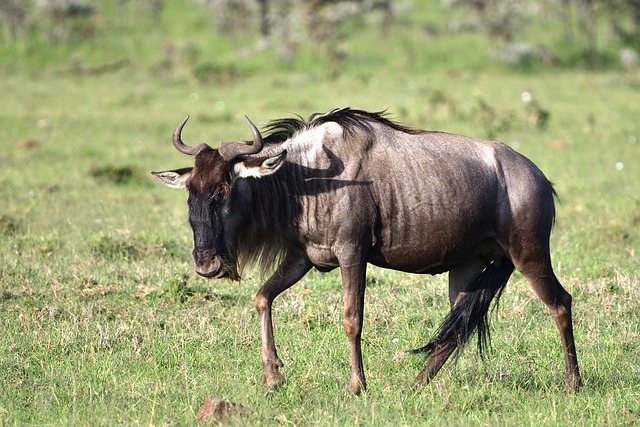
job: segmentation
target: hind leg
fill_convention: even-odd
[[[536,294],[544,303],[550,311],[559,331],[564,354],[566,369],[566,389],[571,390],[577,390],[583,385],[578,365],[573,331],[571,306],[572,302],[572,297],[562,286],[555,275],[552,268],[549,255],[545,251],[541,256],[529,256],[524,262],[515,260],[516,267],[524,276]]]
[[[480,257],[475,257],[461,266],[454,269],[449,272],[449,292],[450,308],[453,309],[455,305],[476,282],[481,275],[487,263],[486,260]],[[424,368],[416,378],[416,382],[421,385],[427,384],[439,371],[458,346],[458,341],[454,338],[440,344],[429,358]]]
[[[449,271],[449,291],[450,307],[452,310],[456,303],[464,296],[466,291],[472,288],[489,262],[489,261],[480,256],[476,256],[461,266]]]

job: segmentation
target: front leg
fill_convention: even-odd
[[[303,277],[312,267],[311,263],[305,256],[296,253],[288,255],[273,275],[265,282],[256,295],[255,301],[257,310],[259,315],[261,332],[262,361],[265,379],[265,386],[269,387],[276,386],[282,381],[282,377],[278,370],[283,365],[282,361],[278,358],[274,339],[271,309],[273,301],[279,294],[290,287]]]
[[[366,269],[366,260],[361,256],[355,254],[357,259],[347,265],[341,264],[341,273],[343,282],[344,294],[344,317],[343,322],[346,334],[349,340],[351,368],[351,375],[349,387],[352,392],[358,395],[367,388],[362,359],[361,344],[361,336],[363,324]]]

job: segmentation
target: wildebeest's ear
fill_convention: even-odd
[[[287,150],[285,150],[278,155],[271,157],[265,157],[243,161],[238,163],[234,166],[234,170],[238,178],[245,178],[249,177],[260,178],[273,174],[281,167],[287,154]]]
[[[193,168],[189,167],[175,170],[156,172],[151,172],[153,176],[165,185],[171,188],[185,188],[187,182],[191,174]]]

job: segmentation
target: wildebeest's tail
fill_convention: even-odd
[[[488,318],[491,301],[495,299],[497,304],[503,290],[514,269],[514,265],[505,257],[495,261],[491,262],[481,274],[473,288],[465,293],[455,306],[449,313],[435,335],[429,343],[422,347],[411,351],[413,353],[424,353],[430,356],[443,344],[453,341],[457,343],[454,358],[458,357],[466,344],[477,329],[478,335],[478,349],[481,356],[484,349],[490,341],[490,335]]]

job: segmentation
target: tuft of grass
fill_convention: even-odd
[[[4,214],[0,216],[0,235],[4,235],[9,236],[15,235],[21,228],[21,224],[19,220],[9,215]]]
[[[219,64],[206,62],[194,66],[193,71],[193,75],[200,83],[207,84],[226,84],[231,83],[237,80],[241,77],[240,72],[236,66],[232,64]]]
[[[117,166],[111,165],[106,166],[95,166],[90,169],[89,174],[90,176],[99,181],[111,183],[118,185],[125,185],[134,183],[136,184],[147,183],[138,167],[126,165]]]
[[[162,241],[150,238],[143,234],[132,236],[128,233],[122,233],[119,235],[100,235],[91,245],[91,252],[96,257],[103,258],[109,260],[119,260],[136,261],[148,258],[181,258],[185,258],[185,248],[172,240],[166,240]]]
[[[101,236],[93,246],[92,249],[95,256],[103,257],[110,260],[116,260],[120,259],[127,260],[134,260],[142,258],[143,248],[130,239],[116,238],[108,236]]]
[[[166,294],[172,299],[178,302],[183,303],[195,294],[195,292],[188,285],[189,276],[185,275],[170,278],[164,286]]]

